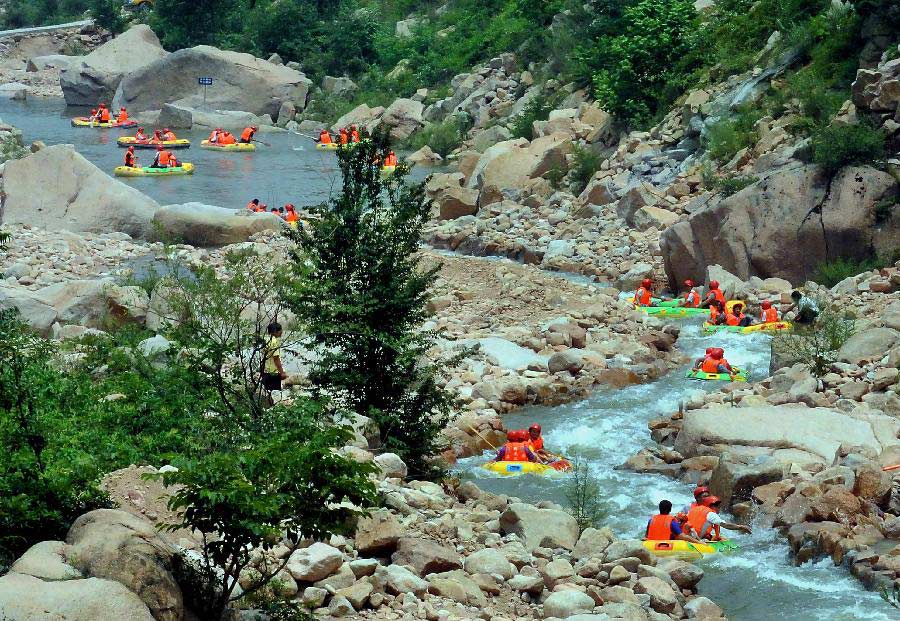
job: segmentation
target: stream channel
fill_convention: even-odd
[[[697,389],[714,390],[712,383],[694,382],[684,379],[685,366],[653,382],[620,389],[598,388],[585,400],[552,407],[533,406],[505,416],[507,428],[524,428],[534,421],[542,424],[548,449],[567,454],[579,453],[598,477],[610,513],[605,522],[622,538],[641,537],[647,520],[660,500],[668,497],[677,508],[691,501],[691,486],[661,476],[614,470],[630,456],[651,443],[647,421],[673,412],[688,393]],[[759,528],[750,536],[735,534],[742,548],[736,553],[705,558],[700,563],[705,572],[699,591],[720,605],[732,621],[763,621],[783,619],[811,621],[897,620],[900,616],[875,593],[866,591],[844,568],[834,567],[829,559],[793,567],[785,539],[772,530]],[[254,196],[271,206],[292,202],[299,207],[322,203],[338,185],[338,171],[334,154],[316,151],[310,139],[286,132],[259,134],[269,144],[250,154],[224,154],[196,148],[208,131],[178,130],[179,137],[192,139],[192,148],[178,152],[178,157],[198,166],[194,176],[158,179],[136,178],[126,182],[165,205],[194,201],[240,209]],[[83,155],[108,173],[122,162],[124,150],[116,147],[116,137],[133,134],[133,130],[101,130],[70,127],[70,118],[88,113],[84,109],[67,108],[62,99],[33,99],[26,102],[0,101],[0,118],[22,130],[26,144],[39,139],[48,144],[71,143]],[[697,320],[685,321],[677,347],[695,359],[712,343],[725,347],[730,360],[757,377],[765,377],[770,362],[767,335],[704,336]],[[481,488],[533,501],[548,499],[564,504],[561,480],[533,476],[499,479],[478,467],[490,457],[486,455],[460,461],[461,475],[475,479]],[[142,164],[152,162],[152,151],[138,151]],[[422,179],[430,169],[413,170],[413,179]]]

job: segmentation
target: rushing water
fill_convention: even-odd
[[[639,537],[660,499],[668,498],[678,507],[690,501],[691,486],[657,475],[644,475],[614,469],[631,455],[650,443],[647,421],[671,413],[691,390],[713,390],[712,384],[685,381],[682,372],[673,372],[653,383],[617,390],[599,389],[587,400],[556,407],[533,407],[505,417],[509,428],[525,427],[533,421],[541,422],[549,449],[582,455],[597,475],[610,510],[608,524],[622,537]],[[853,577],[827,560],[791,567],[785,540],[771,530],[757,529],[752,536],[737,535],[742,549],[737,553],[702,560],[705,575],[700,591],[721,605],[734,621],[764,621],[782,619],[813,621],[890,620],[898,617],[876,594],[863,591]],[[163,204],[195,201],[240,209],[254,196],[273,207],[290,201],[299,206],[319,204],[335,189],[338,178],[335,155],[316,151],[311,140],[293,133],[263,133],[260,138],[270,144],[250,154],[226,154],[193,148],[177,152],[179,158],[197,165],[194,176],[156,179],[138,178],[125,181]],[[22,129],[26,142],[42,140],[48,144],[73,143],[79,152],[101,168],[110,172],[122,162],[123,152],[114,141],[130,131],[72,128],[69,119],[85,112],[66,108],[62,99],[37,99],[26,102],[0,101],[0,118]],[[547,498],[563,502],[560,478],[530,477],[498,479],[478,467],[488,456],[461,461],[461,469],[486,489],[535,501]],[[760,377],[768,369],[768,341],[766,336],[717,335],[714,342],[727,348],[729,360]],[[697,324],[686,324],[678,346],[695,358],[714,340],[701,335]],[[176,133],[198,145],[208,132],[180,130]],[[152,161],[152,151],[138,152],[142,162]],[[414,170],[413,179],[425,177],[429,169]],[[567,276],[580,282],[587,278]]]
[[[580,455],[597,476],[610,514],[605,521],[620,537],[640,538],[660,499],[670,499],[677,508],[690,502],[692,486],[658,475],[639,474],[614,468],[651,442],[647,426],[648,420],[671,414],[690,391],[715,389],[712,383],[688,381],[683,377],[686,367],[651,383],[619,389],[597,389],[588,399],[557,407],[531,407],[503,418],[509,428],[524,428],[533,422],[541,423],[548,450]],[[732,621],[752,621],[787,619],[799,621],[895,620],[898,616],[877,594],[863,591],[859,583],[844,569],[834,567],[830,560],[794,567],[790,562],[786,540],[771,529],[757,528],[752,535],[732,534],[742,547],[736,554],[709,557],[701,561],[705,574],[699,590],[723,607]],[[681,349],[695,359],[712,343],[725,347],[729,360],[758,377],[766,375],[770,358],[767,335],[703,335],[696,320],[685,324],[678,342]],[[480,487],[496,493],[504,493],[532,501],[547,499],[565,503],[560,477],[528,476],[502,479],[477,467],[488,459],[488,455],[462,460],[460,466],[466,476],[476,477]]]
[[[179,138],[189,138],[193,144],[189,149],[173,151],[180,160],[194,163],[196,167],[194,175],[163,178],[129,178],[122,181],[149,195],[163,205],[190,202],[200,202],[224,207],[243,208],[251,198],[258,198],[272,208],[290,202],[299,207],[321,204],[336,187],[339,180],[336,155],[332,152],[317,151],[312,140],[304,136],[284,131],[259,133],[257,137],[271,146],[260,144],[254,153],[223,153],[199,148],[200,142],[208,137],[210,131],[192,130],[174,130]],[[117,146],[116,138],[134,135],[135,129],[95,129],[70,126],[71,117],[88,115],[89,110],[66,107],[63,99],[49,98],[18,102],[0,99],[0,118],[22,130],[26,144],[41,139],[47,144],[74,144],[79,153],[110,174],[115,167],[122,164],[125,150]],[[150,165],[154,156],[154,150],[136,150],[140,165]],[[411,174],[411,179],[420,180],[433,169],[417,168]],[[151,134],[153,127],[145,126],[145,132]]]

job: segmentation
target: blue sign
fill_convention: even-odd
[[[211,77],[199,77],[198,81],[200,85],[208,86],[213,84],[213,78]]]

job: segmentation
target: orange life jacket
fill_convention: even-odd
[[[710,289],[707,295],[708,300],[711,294],[713,296],[724,305],[726,303],[726,299],[723,292],[718,288],[714,289]]]
[[[248,127],[243,130],[241,137],[241,141],[246,142],[250,142],[252,139],[255,133],[253,129]]]
[[[397,159],[396,155],[389,154],[385,159],[385,166],[396,166],[397,164]]]
[[[251,201],[252,202],[249,202],[246,208],[249,209],[247,210],[255,211],[258,206],[258,204],[256,204]]]
[[[117,122],[119,123],[123,123],[127,121],[128,120],[128,116],[127,112],[120,112],[117,118]]]
[[[522,442],[507,442],[505,445],[504,461],[523,462],[529,461],[529,460],[526,450],[526,443]]]
[[[110,121],[111,117],[109,110],[106,108],[102,108],[99,113],[99,118],[100,122],[106,123]]]
[[[730,326],[739,326],[740,322],[743,317],[743,314],[739,315],[736,315],[731,312],[726,311],[726,315],[725,316],[726,320],[726,324]]]
[[[345,130],[341,130],[339,136],[340,144],[344,145],[348,143],[348,135],[346,131]]]
[[[689,292],[685,293],[684,298],[686,303],[685,305],[689,307],[699,307],[700,303],[700,297],[695,289],[691,289]]]
[[[762,308],[761,317],[762,322],[767,323],[773,323],[779,321],[777,309],[773,308],[763,309]]]
[[[669,540],[672,538],[671,529],[671,524],[676,516],[659,514],[652,517],[648,525],[645,539],[653,540]]]
[[[718,365],[721,363],[711,357],[707,357],[701,366],[701,371],[705,373],[718,373]]]
[[[323,144],[331,144],[332,142],[331,136],[328,132],[323,130],[320,134],[320,143]]]
[[[360,141],[360,137],[358,131],[354,130],[350,132],[350,140],[355,143],[359,142]]]
[[[718,318],[719,314],[717,307],[713,306],[709,306],[710,312],[710,323],[715,323]]]
[[[652,295],[650,290],[640,286],[635,295],[635,300],[639,305],[644,306],[649,306],[651,303],[651,299]]]
[[[177,139],[176,135],[172,132],[170,131],[163,134],[163,140],[168,141],[173,141],[177,140]]]
[[[134,153],[126,151],[124,161],[124,165],[128,167],[135,167],[135,162],[136,158]]]
[[[157,160],[159,166],[165,167],[170,166],[171,162],[173,158],[172,154],[168,150],[163,150],[158,152],[158,156]]]
[[[298,221],[299,218],[296,212],[292,211],[287,211],[284,218],[286,222],[290,222],[289,223]]]
[[[539,436],[536,440],[529,438],[529,444],[533,451],[539,451],[544,449],[544,444],[543,437]]]
[[[218,141],[218,144],[235,144],[236,140],[234,136],[229,132],[225,131],[220,134]]]
[[[709,507],[700,505],[692,506],[688,514],[688,523],[695,532],[697,532],[700,538],[709,539],[720,539],[720,529],[718,525],[714,525],[707,523],[707,515],[714,511]]]

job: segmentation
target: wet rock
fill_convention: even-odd
[[[712,473],[709,484],[711,493],[722,499],[723,507],[728,508],[736,503],[750,500],[753,488],[782,480],[784,472],[782,464],[772,458],[754,464],[741,464],[728,459],[726,455],[721,458]]]
[[[705,621],[711,621],[725,618],[721,608],[711,600],[703,596],[699,596],[692,599],[683,606],[688,619],[699,619]]]

